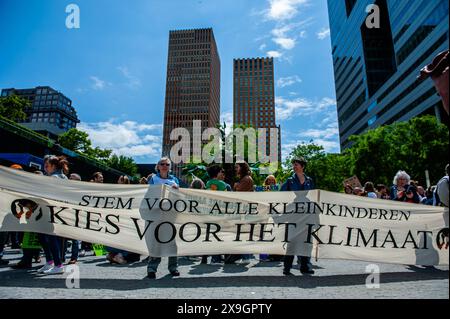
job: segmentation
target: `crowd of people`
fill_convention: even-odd
[[[70,239],[66,239],[53,235],[26,233],[12,233],[0,232],[0,265],[8,265],[9,261],[2,258],[5,246],[10,240],[12,249],[20,248],[20,242],[26,237],[28,243],[32,238],[39,245],[35,246],[22,245],[22,257],[18,263],[10,266],[14,269],[31,269],[33,263],[41,263],[41,247],[45,257],[45,263],[37,272],[45,275],[58,274],[64,273],[64,265],[66,261],[66,255],[70,254],[67,264],[76,264],[79,258],[85,255],[85,251],[92,250],[92,244]],[[269,175],[261,186],[255,185],[249,165],[243,161],[237,162],[235,166],[236,182],[232,185],[225,182],[225,170],[219,165],[215,164],[208,167],[207,172],[210,179],[205,183],[200,179],[194,179],[189,186],[194,189],[202,189],[216,191],[255,192],[256,191],[299,191],[316,189],[312,178],[305,174],[308,162],[303,158],[295,158],[291,160],[293,173],[284,183],[278,183],[274,175]],[[344,186],[344,193],[353,195],[379,199],[399,201],[427,205],[444,206],[449,207],[449,179],[448,175],[449,165],[445,169],[445,176],[434,186],[425,188],[413,181],[405,171],[399,171],[395,174],[391,188],[384,185],[375,185],[371,182],[366,182],[363,187],[352,187],[349,183]],[[170,174],[172,164],[169,158],[163,156],[156,165],[156,173],[143,178],[138,182],[142,184],[159,185],[164,184],[176,189],[180,188],[180,182],[176,176]],[[34,173],[61,179],[68,179],[74,181],[82,181],[80,175],[76,173],[69,174],[68,163],[64,157],[50,155],[44,158],[44,172],[37,171]],[[140,255],[106,246],[107,253],[106,258],[111,264],[125,264],[140,261]],[[240,261],[247,262],[255,256],[248,254],[243,255],[227,255],[199,256],[201,264],[207,264],[210,256],[212,264],[232,264]],[[295,256],[280,256],[261,254],[259,260],[283,261],[283,274],[290,277]],[[155,280],[157,271],[162,258],[149,256],[143,260],[147,265],[147,277]],[[314,274],[310,256],[297,256],[300,273],[305,274]],[[180,276],[178,269],[178,256],[168,257],[168,270],[173,277]],[[95,183],[104,183],[104,178],[102,172],[95,172],[89,181]],[[120,176],[117,184],[130,184],[129,176]],[[20,165],[15,164],[10,167],[17,169],[23,169]]]

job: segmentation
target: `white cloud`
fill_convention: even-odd
[[[264,51],[266,49],[267,45],[264,43],[260,45],[259,49],[260,51]]]
[[[276,97],[275,101],[276,109],[277,119],[282,120],[287,120],[297,116],[303,115],[304,116],[322,112],[326,109],[331,106],[335,106],[336,104],[335,100],[328,98],[323,98],[319,101],[316,101],[304,98],[296,98],[291,100],[281,97]]]
[[[294,48],[296,43],[295,39],[291,38],[285,38],[279,37],[281,38],[275,38],[271,39],[277,44],[280,45],[283,49],[288,50],[290,50]]]
[[[317,35],[318,39],[322,40],[328,37],[329,35],[330,37],[330,29],[328,28],[322,28],[318,33],[317,31]]]
[[[300,32],[299,37],[303,39],[307,38],[307,31],[304,30]]]
[[[299,7],[308,3],[308,0],[269,0],[269,5],[270,5],[269,9],[265,11],[265,15],[267,19],[279,21],[286,20],[293,18],[298,12]]]
[[[281,88],[285,87],[290,86],[297,83],[301,83],[302,81],[299,76],[295,75],[296,76],[283,77],[278,79],[277,82],[277,86]]]
[[[120,123],[111,120],[107,122],[89,123],[80,123],[78,129],[87,132],[94,146],[110,149],[116,154],[134,157],[156,157],[161,155],[161,143],[162,139],[161,134],[162,128],[162,124],[151,124],[139,123],[132,121],[127,121]]]
[[[339,133],[337,127],[337,123],[336,123],[326,126],[317,128],[313,128],[298,132],[293,136],[293,134],[289,134],[290,138],[282,145],[282,158],[284,159],[292,152],[294,148],[303,143],[308,143],[312,142],[323,147],[325,152],[332,153],[340,153]],[[283,134],[288,134],[288,131]]]
[[[92,89],[97,90],[103,90],[106,86],[111,85],[111,84],[105,81],[100,79],[99,77],[95,76],[90,76],[90,78],[93,82],[91,86]]]
[[[125,67],[121,66],[123,67],[117,67],[117,68],[127,80],[127,81],[126,85],[131,88],[134,89],[141,87],[141,83],[140,79],[133,75],[131,73],[128,68],[129,67]]]
[[[283,55],[281,52],[272,50],[273,51],[268,51],[267,54],[268,57],[279,58]]]

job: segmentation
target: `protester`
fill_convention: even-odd
[[[420,202],[420,198],[417,191],[417,187],[413,185],[408,185],[405,192],[405,197],[404,201],[410,203],[414,203],[419,204]]]
[[[69,264],[76,264],[78,260],[79,254],[79,250],[81,243],[81,241],[72,239],[71,242],[71,257],[68,263]],[[77,181],[81,181],[82,180],[80,175],[76,173],[71,173],[69,177],[69,180]],[[65,252],[67,249],[67,244],[64,246],[66,246],[64,250]]]
[[[222,181],[224,182],[226,186],[226,191],[230,191],[230,192],[232,191],[232,187],[226,182],[225,182],[226,174],[225,176],[225,171],[224,169],[220,169],[222,170],[218,173],[217,178],[217,179]]]
[[[346,194],[353,195],[353,187],[349,184],[345,184],[344,189],[344,193]]]
[[[443,206],[448,208],[449,206],[449,164],[447,164],[445,169],[445,173],[446,175],[442,178],[441,178],[437,184],[436,190],[434,194],[435,194],[435,198],[434,205],[437,206]]]
[[[427,188],[426,193],[425,199],[421,202],[423,203],[421,204],[428,205],[432,206],[434,201],[434,193],[436,189],[436,186],[431,186]]]
[[[104,182],[104,178],[102,172],[95,172],[92,176],[91,182],[98,183],[102,183]]]
[[[389,196],[388,190],[385,184],[379,184],[376,186],[378,198],[388,200],[390,199],[390,194]]]
[[[38,270],[38,273],[49,274],[60,274],[64,273],[64,269],[61,258],[63,249],[62,243],[62,239],[60,237],[52,235],[45,235],[41,234],[40,239],[46,258],[46,263],[43,267]],[[65,157],[59,157],[52,155],[44,157],[44,169],[47,176],[49,176],[61,179],[67,179],[68,169],[68,163]]]
[[[220,191],[227,191],[227,184],[222,180],[218,178],[219,173],[220,174],[224,175],[223,172],[222,168],[218,165],[213,165],[209,167],[208,167],[207,171],[210,178],[206,184],[206,188],[207,190]]]
[[[372,182],[366,182],[364,186],[364,192],[366,196],[370,198],[374,198],[377,199],[378,197],[375,191],[374,186]]]
[[[312,179],[304,173],[307,165],[307,161],[301,157],[299,158],[293,158],[291,162],[293,166],[294,173],[281,187],[281,191],[298,191],[311,190],[315,188],[314,184]],[[314,274],[310,260],[312,258],[305,256],[296,256],[300,262],[300,272],[303,274]],[[294,259],[294,256],[290,255],[286,255],[284,259],[284,264],[283,275],[293,275],[290,271],[292,267]]]
[[[410,176],[404,171],[398,171],[395,176],[393,180],[393,186],[391,187],[390,194],[390,198],[391,200],[400,201],[405,201],[406,199],[406,189],[408,186],[410,182]]]
[[[198,178],[194,178],[190,185],[190,188],[193,189],[198,189],[203,190],[205,189],[205,185],[203,181],[202,180]]]
[[[14,232],[10,232],[12,245],[10,249],[16,249],[15,245],[16,245],[20,248],[20,243],[23,239],[22,246],[22,256],[19,262],[11,266],[12,269],[28,269],[32,268],[33,258],[35,263],[41,263],[40,254],[40,248],[35,248],[25,247],[24,243],[26,239],[34,238],[37,242],[38,235],[34,233],[20,233],[21,237],[18,233]],[[4,243],[6,243],[8,233],[3,233],[6,235],[4,242],[2,246],[2,240],[0,237],[0,256],[3,252]],[[22,165],[15,164],[10,167],[19,170],[23,170]],[[0,257],[0,264],[6,265],[9,261],[2,261],[1,256]],[[15,240],[18,242],[14,245]],[[18,240],[20,236],[22,239]]]
[[[117,183],[120,184],[130,184],[130,180],[128,176],[124,175],[120,176]]]
[[[233,190],[237,192],[254,192],[254,182],[251,176],[251,170],[247,162],[243,161],[238,161],[240,162],[236,162],[235,169],[235,173],[239,180],[234,185]],[[247,261],[251,259],[252,255],[248,254],[229,254],[225,256],[225,264],[233,264],[237,261],[242,258],[243,260]]]
[[[251,170],[249,166],[245,161],[240,161],[242,162],[237,162],[235,167],[237,176],[238,176],[239,180],[239,181],[235,183],[233,189],[237,192],[253,192],[254,190],[254,182],[251,176]]]
[[[139,184],[142,184],[147,185],[148,183],[148,179],[146,177],[142,177],[139,181]]]
[[[364,196],[364,190],[362,188],[358,187],[354,187],[353,191],[353,195],[360,196]]]
[[[208,167],[207,171],[210,178],[206,184],[206,188],[207,190],[218,191],[227,191],[227,184],[222,180],[224,179],[219,179],[219,174],[223,176],[224,178],[224,170],[218,165],[212,165]],[[217,264],[222,262],[222,255],[213,255],[211,259],[211,263],[213,264]],[[203,264],[207,264],[207,260],[208,256],[206,255],[202,256],[202,260],[201,263]]]
[[[171,166],[171,162],[169,158],[163,156],[158,162],[157,167],[156,165],[157,174],[153,175],[149,180],[149,184],[154,185],[160,185],[164,184],[176,189],[180,188],[178,179],[174,176],[169,174]],[[149,257],[149,260],[147,268],[147,277],[150,279],[155,279],[156,275],[157,269],[161,261],[161,257]],[[180,276],[178,269],[178,261],[176,256],[169,257],[168,268],[169,271],[172,276]]]
[[[123,250],[118,249],[111,247],[105,247],[106,251],[108,251],[106,258],[111,264],[115,263],[123,265],[124,264],[134,262],[140,260],[140,255],[135,253],[133,253]],[[129,185],[130,184],[130,180],[128,176],[124,175],[123,175],[118,178],[117,184],[125,185]]]

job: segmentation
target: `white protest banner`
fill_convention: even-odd
[[[0,231],[21,231],[45,233],[96,243],[146,255],[157,256],[175,256],[258,253],[302,255],[322,258],[343,259],[390,263],[426,265],[448,265],[448,210],[438,207],[367,198],[318,190],[298,192],[233,193],[186,189],[174,189],[163,186],[97,184],[58,179],[0,167]]]

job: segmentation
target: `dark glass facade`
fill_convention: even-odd
[[[72,101],[61,93],[48,86],[42,86],[28,89],[3,89],[1,93],[2,97],[13,95],[19,96],[29,101],[32,108],[26,109],[27,119],[21,124],[27,127],[50,137],[54,138],[58,135],[72,128],[76,128],[76,124],[80,122],[75,109],[72,105]]]
[[[417,80],[420,69],[431,62],[436,55],[449,48],[448,0],[328,0],[328,5],[338,114],[341,149],[351,146],[348,139],[351,135],[359,134],[369,129],[399,121],[404,121],[422,114],[435,114],[442,122],[448,119],[431,79]],[[366,25],[367,5],[378,4],[380,15],[380,29],[369,29]]]

